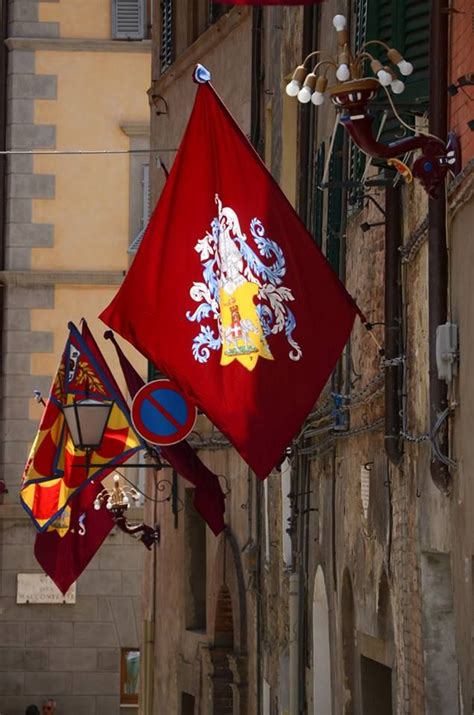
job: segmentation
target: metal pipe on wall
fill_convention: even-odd
[[[385,433],[384,438],[386,455],[393,464],[398,465],[402,457],[400,435],[400,397],[399,390],[400,364],[390,362],[396,360],[401,354],[401,290],[399,273],[400,267],[400,249],[402,244],[401,201],[400,190],[398,186],[387,186],[385,192],[385,339],[385,359],[387,363],[385,369]]]
[[[428,262],[429,284],[429,379],[430,401],[430,430],[432,430],[439,416],[448,406],[446,383],[438,378],[436,358],[436,328],[447,321],[448,313],[448,257],[446,235],[446,189],[443,185],[437,198],[429,199],[428,234],[429,255]],[[448,75],[448,18],[445,0],[431,0],[430,61],[429,131],[443,139],[447,136],[447,97]],[[447,496],[450,492],[451,478],[448,467],[432,455],[430,468],[432,480],[439,490]],[[443,453],[448,454],[448,434],[446,429],[438,433],[438,442]]]
[[[8,50],[5,43],[8,36],[8,0],[2,0],[0,11],[1,34],[0,45],[0,77],[1,81],[0,98],[0,151],[6,151],[7,104],[8,78]],[[0,154],[0,270],[5,271],[6,218],[6,208],[7,194],[6,190],[7,170],[7,158],[6,154]],[[0,376],[3,382],[4,368],[4,349],[5,295],[7,288],[4,284],[0,284]],[[0,458],[3,464],[3,445],[0,449]],[[0,400],[3,396],[0,390]]]

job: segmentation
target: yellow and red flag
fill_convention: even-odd
[[[138,450],[145,446],[131,425],[128,407],[93,340],[86,340],[74,324],[69,323],[69,335],[29,457],[23,474],[20,494],[21,502],[39,531],[44,531],[51,527],[57,530],[59,535],[67,533],[69,523],[70,503],[92,480],[99,482],[117,466],[127,460]],[[100,447],[88,455],[83,451],[75,449],[61,408],[86,397],[99,401],[114,401]]]

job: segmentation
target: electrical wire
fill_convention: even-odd
[[[81,156],[96,155],[119,155],[142,154],[149,154],[171,152],[176,152],[178,149],[170,148],[153,148],[149,149],[75,149],[53,150],[24,150],[16,149],[0,150],[0,155],[12,156],[17,155],[46,156],[77,155]]]

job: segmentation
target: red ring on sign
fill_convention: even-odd
[[[185,439],[193,429],[197,418],[197,409],[179,390],[171,380],[165,378],[146,383],[136,394],[132,402],[131,413],[132,424],[139,435],[148,442],[160,446],[167,446],[175,444]]]

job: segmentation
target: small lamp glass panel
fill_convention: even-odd
[[[112,401],[98,401],[91,399],[84,399],[63,407],[63,411],[70,434],[75,447],[79,449],[94,449],[100,447],[113,403]]]

